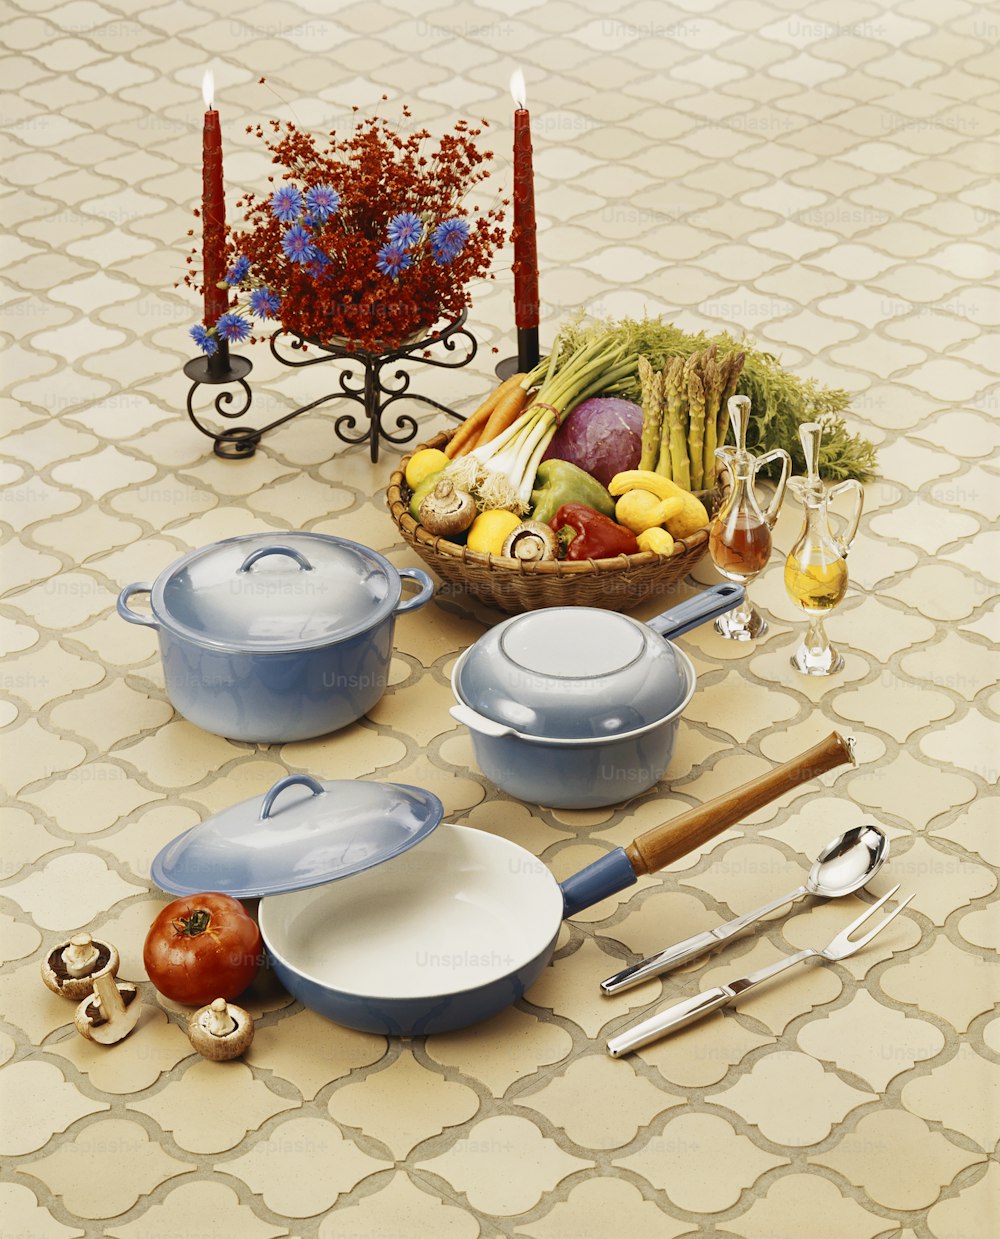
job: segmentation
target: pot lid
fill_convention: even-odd
[[[166,892],[178,895],[217,891],[243,899],[308,888],[356,874],[409,850],[437,827],[443,816],[443,805],[432,793],[410,785],[354,780],[322,782],[298,773],[279,780],[266,794],[248,799],[213,816],[174,839],[159,852],[151,866],[151,878]],[[296,785],[307,792],[285,792]]]
[[[279,652],[307,649],[351,637],[376,625],[394,610],[401,595],[400,579],[389,561],[361,544],[321,534],[273,532],[225,539],[194,551],[163,571],[154,584],[151,599],[152,612],[165,627],[203,645],[248,651]]]
[[[541,739],[579,740],[609,738],[652,726],[682,708],[695,681],[689,663],[682,653],[647,626],[618,613],[593,608],[561,607],[532,611],[506,620],[485,634],[459,660],[452,679],[456,698],[487,719]]]

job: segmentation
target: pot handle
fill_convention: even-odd
[[[241,573],[247,573],[262,558],[273,555],[284,555],[294,560],[303,571],[313,571],[313,566],[303,554],[296,549],[282,545],[275,544],[256,549],[248,555],[237,571]]]
[[[420,588],[417,594],[406,600],[401,600],[395,609],[395,614],[400,614],[420,608],[430,600],[434,591],[434,583],[427,573],[419,569],[409,568],[403,568],[397,570],[399,576],[404,580],[411,580],[419,584]]]
[[[264,796],[259,816],[259,821],[264,821],[270,818],[274,802],[283,791],[292,786],[301,785],[307,787],[314,795],[319,796],[326,794],[322,784],[307,774],[292,774],[281,779],[272,786]]]
[[[834,732],[807,751],[734,790],[681,814],[677,817],[641,835],[624,848],[617,848],[561,883],[565,916],[570,916],[633,884],[638,876],[655,872],[692,851],[758,809],[805,782],[844,763],[855,764],[854,741]]]
[[[458,703],[450,708],[449,714],[459,722],[463,724],[470,730],[494,738],[513,736],[523,739],[530,739],[505,724],[499,723],[480,714],[463,703]]]
[[[710,587],[647,621],[647,626],[664,638],[679,636],[696,627],[727,612],[743,602],[745,595],[744,587],[731,582],[721,582]]]
[[[116,608],[119,615],[128,622],[153,628],[159,630],[159,622],[154,618],[139,614],[127,606],[128,600],[135,594],[142,593],[151,594],[153,587],[151,583],[144,583],[138,582],[129,585],[122,589],[117,599]]]

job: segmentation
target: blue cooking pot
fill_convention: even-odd
[[[354,542],[317,533],[247,534],[195,550],[165,569],[154,583],[133,583],[120,591],[117,613],[128,622],[152,627],[158,631],[167,694],[179,713],[205,730],[236,740],[278,744],[322,735],[345,726],[367,713],[383,695],[387,685],[396,616],[423,606],[434,593],[431,578],[420,569],[397,569],[373,550]],[[149,593],[152,616],[133,611],[128,604],[132,595]],[[402,601],[402,582],[417,582],[419,593]]]
[[[662,778],[672,755],[681,716],[695,689],[695,669],[686,655],[669,640],[735,607],[744,599],[743,587],[726,582],[710,587],[644,623],[622,614],[594,608],[554,607],[514,616],[491,629],[459,657],[451,679],[457,703],[450,713],[469,728],[478,766],[493,783],[513,797],[552,808],[594,808],[620,803],[646,791]]]

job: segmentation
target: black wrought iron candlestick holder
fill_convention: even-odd
[[[252,401],[251,389],[246,380],[252,369],[252,362],[245,357],[230,354],[227,340],[220,340],[215,354],[194,358],[184,365],[184,374],[193,381],[187,399],[187,414],[196,427],[214,440],[214,452],[224,459],[247,458],[255,453],[262,431],[258,431],[245,427],[237,427],[216,433],[201,424],[193,412],[193,397],[198,388],[204,385],[232,387],[236,385],[242,389],[244,400],[238,408],[229,408],[236,397],[232,391],[224,390],[215,397],[214,408],[221,417],[229,419],[241,417],[247,413]]]
[[[242,418],[250,409],[252,394],[246,379],[252,368],[250,360],[230,354],[224,341],[215,355],[193,359],[184,366],[184,373],[193,381],[187,397],[187,414],[197,429],[213,440],[214,453],[224,459],[245,459],[254,455],[262,437],[282,424],[331,401],[345,399],[361,405],[365,415],[362,421],[352,412],[338,416],[332,429],[339,440],[351,445],[369,442],[371,461],[377,462],[382,440],[399,446],[415,438],[419,425],[411,414],[396,413],[390,429],[384,425],[385,410],[402,398],[428,405],[460,421],[462,415],[428,396],[410,391],[411,376],[399,363],[457,369],[469,364],[477,354],[477,340],[465,326],[467,314],[465,310],[446,327],[408,342],[391,351],[378,353],[340,343],[322,343],[279,330],[269,340],[270,353],[280,364],[292,368],[304,368],[339,360],[348,366],[338,372],[338,388],[261,427],[236,426],[217,432],[202,424],[194,412],[194,396],[202,385],[238,385],[245,397],[240,408],[229,408],[236,396],[230,391],[221,392],[213,401],[215,412],[225,419]],[[440,345],[449,357],[431,356],[430,348]],[[393,365],[400,367],[386,377],[382,372]]]
[[[495,367],[495,373],[502,381],[517,373],[528,373],[538,365],[540,355],[539,348],[539,327],[517,329],[518,355],[502,359]]]

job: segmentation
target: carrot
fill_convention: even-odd
[[[477,448],[495,439],[514,422],[524,409],[528,399],[528,391],[521,386],[517,386],[504,395],[500,400],[492,413],[475,445]]]
[[[507,390],[522,381],[524,374],[515,374],[500,384],[460,426],[444,449],[447,456],[453,458],[460,453],[471,449],[499,401]]]

